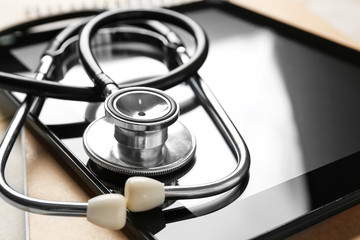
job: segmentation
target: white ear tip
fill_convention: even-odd
[[[122,195],[118,194],[107,194],[103,195],[100,195],[91,199],[88,201],[87,216],[88,221],[100,226],[110,229],[117,230],[123,228],[126,222],[126,200]]]
[[[127,208],[131,211],[136,212],[140,212],[149,210],[159,206],[164,203],[165,199],[165,192],[163,183],[153,179],[145,177],[131,177],[126,181],[125,188],[125,195],[127,202]]]

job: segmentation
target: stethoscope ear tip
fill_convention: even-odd
[[[107,194],[96,196],[88,201],[87,216],[88,221],[96,225],[113,230],[118,230],[123,228],[126,223],[126,208],[133,212],[141,212],[150,210],[163,204],[165,200],[165,193],[164,184],[156,180],[145,177],[130,177],[125,184],[125,197],[120,194]]]
[[[87,213],[87,217],[88,221],[96,225],[109,229],[113,230],[117,230],[121,229],[125,226],[126,222],[126,201],[125,197],[120,194],[103,194],[105,195],[100,195],[90,199],[88,202]]]
[[[161,205],[165,202],[165,191],[163,183],[151,178],[143,177],[131,177],[126,181],[125,186],[125,195],[127,202],[127,207],[130,211],[135,212],[141,212],[150,210]]]

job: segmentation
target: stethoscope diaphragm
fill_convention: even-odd
[[[110,95],[105,102],[105,108],[106,116],[99,119],[90,124],[83,135],[83,144],[88,155],[92,161],[102,167],[114,172],[127,175],[155,176],[162,175],[175,171],[186,165],[193,157],[195,153],[196,145],[195,137],[184,125],[177,121],[179,114],[179,106],[173,99],[162,91],[157,89],[141,87],[135,87],[117,91]]]

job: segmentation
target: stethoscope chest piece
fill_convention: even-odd
[[[135,87],[117,91],[108,96],[105,102],[105,110],[106,116],[95,121],[89,125],[84,134],[83,141],[86,152],[92,161],[102,167],[114,172],[127,175],[134,175],[153,176],[166,174],[174,171],[184,166],[193,158],[196,147],[196,142],[194,137],[191,133],[184,125],[177,121],[179,114],[179,106],[173,99],[162,91],[153,88]]]

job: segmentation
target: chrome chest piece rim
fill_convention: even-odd
[[[191,133],[184,125],[177,121],[179,114],[179,106],[173,99],[162,91],[156,89],[143,87],[135,87],[118,91],[110,95],[105,102],[105,110],[106,116],[95,121],[89,125],[84,134],[83,139],[83,143],[86,151],[91,160],[100,166],[107,169],[121,174],[151,176],[163,175],[174,171],[184,166],[193,158],[196,147],[195,137]]]

